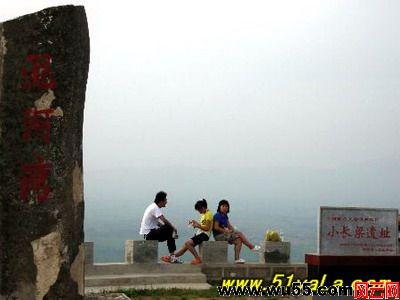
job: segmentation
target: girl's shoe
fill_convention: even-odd
[[[191,262],[192,265],[198,265],[202,264],[202,260],[199,258],[194,258]]]
[[[257,245],[255,245],[254,248],[251,249],[251,251],[255,252],[259,252],[261,250],[261,246]]]
[[[241,258],[239,259],[234,261],[235,264],[244,264],[245,262],[245,260]]]

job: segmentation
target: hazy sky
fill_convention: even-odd
[[[284,1],[280,0],[244,1],[223,0],[203,1],[108,1],[80,1],[2,0],[0,7],[0,22],[52,6],[69,3],[85,5],[88,17],[91,45],[91,60],[85,112],[84,135],[84,157],[86,170],[127,167],[187,166],[205,168],[286,166],[321,168],[374,160],[400,160],[400,1],[351,0],[339,1]]]

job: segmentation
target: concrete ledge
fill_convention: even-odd
[[[203,263],[226,263],[228,258],[228,243],[225,241],[207,241],[200,244],[199,249],[199,254],[202,259]]]
[[[85,294],[85,300],[130,300],[130,298],[125,295],[126,294],[120,293],[114,293],[105,295],[104,293],[98,293],[102,291],[98,291],[95,295],[95,293],[91,293]]]
[[[173,272],[178,279],[180,273],[184,277],[187,275],[203,272],[208,281],[218,281],[228,277],[245,278],[261,278],[265,280],[271,280],[275,274],[284,274],[288,276],[294,274],[294,279],[306,279],[308,275],[308,269],[307,264],[301,263],[257,263],[235,264],[227,262],[227,252],[228,246],[227,242],[215,241],[203,242],[200,250],[204,264],[200,266],[195,266],[187,263],[181,264],[171,264],[157,263],[158,255],[158,241],[136,241],[130,240],[126,242],[126,252],[125,256],[127,262],[123,263],[93,263],[93,252],[94,246],[93,242],[85,242],[85,273],[87,281],[93,280],[92,276],[110,276],[125,278],[134,277],[140,273],[143,278],[142,285],[145,281],[145,277],[149,278],[150,274],[157,274],[162,277],[168,278]],[[150,262],[144,263],[139,263],[139,261],[150,254],[145,251],[150,248],[152,252]],[[140,285],[140,281],[134,282],[130,278],[131,282],[127,285]],[[107,284],[106,281],[98,284],[102,286],[110,286],[115,284]],[[123,286],[126,282],[122,281],[117,284]],[[136,249],[140,258],[135,257]],[[166,281],[165,284],[174,283]],[[153,283],[147,283],[153,286]]]
[[[89,268],[86,269],[86,276],[101,275],[114,275],[137,274],[143,274],[166,273],[192,273],[201,272],[201,267],[197,265],[197,266],[187,263],[176,265],[178,264],[152,263],[137,263],[133,264],[121,263],[99,263],[93,265]]]
[[[114,291],[118,289],[129,289],[131,288],[140,290],[167,289],[173,289],[175,288],[189,290],[207,290],[211,288],[211,285],[204,283],[189,283],[191,284],[183,283],[170,283],[166,284],[160,283],[143,285],[133,285],[125,286],[121,285],[117,286],[112,286],[90,287],[86,287],[85,292],[88,293],[99,293],[104,294],[104,291]],[[86,300],[86,295],[84,299]]]
[[[182,283],[191,284],[195,283],[199,283],[206,284],[206,276],[200,272],[195,273],[164,273],[142,274],[109,275],[105,275],[85,276],[85,287],[112,286],[123,286],[144,285],[161,284]]]
[[[233,277],[238,278],[261,278],[267,280],[271,280],[275,274],[282,274],[289,275],[294,274],[294,278],[299,279],[306,279],[308,274],[307,264],[302,263],[288,264],[277,263],[277,264],[268,263],[264,264],[258,263],[234,264],[230,263],[211,263],[202,265],[202,271],[207,277],[207,281],[218,281],[223,279],[221,278],[229,278]]]

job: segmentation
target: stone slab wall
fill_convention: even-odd
[[[47,9],[0,24],[0,219],[0,299],[83,299],[84,288],[83,229],[84,208],[82,170],[82,133],[85,93],[89,62],[89,34],[84,7],[62,6]]]
[[[307,265],[302,263],[274,264],[270,263],[264,264],[251,263],[243,264],[238,264],[226,263],[224,264],[214,263],[204,264],[201,269],[206,276],[208,281],[219,281],[225,278],[261,278],[267,280],[272,280],[275,274],[285,274],[285,276],[289,276],[294,275],[294,278],[303,280],[307,278],[308,272]]]

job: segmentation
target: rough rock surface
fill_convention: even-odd
[[[82,131],[85,94],[89,63],[89,42],[88,27],[84,8],[77,6],[61,6],[47,9],[0,24],[0,223],[0,299],[64,299],[68,300],[83,299],[84,283],[84,272],[82,246],[84,240],[83,223],[84,210],[82,172]]]

